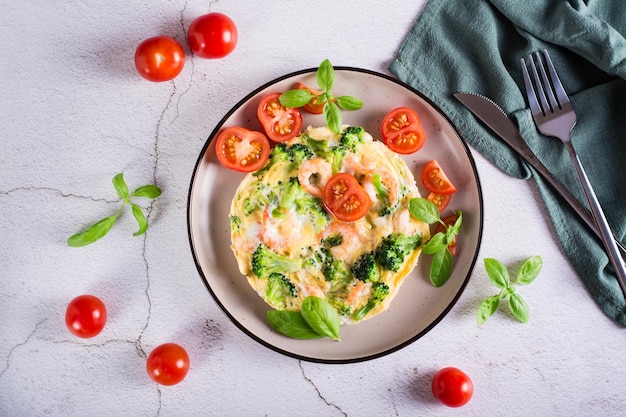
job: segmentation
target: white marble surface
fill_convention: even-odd
[[[417,342],[384,358],[348,365],[324,365],[287,358],[256,343],[232,324],[210,296],[196,270],[187,240],[186,205],[189,181],[198,154],[213,127],[234,104],[259,85],[294,70],[315,67],[326,57],[334,64],[361,67],[385,73],[402,40],[425,4],[425,0],[338,2],[334,0],[253,2],[178,0],[161,2],[97,1],[3,2],[0,32],[3,53],[0,62],[0,416],[413,416],[417,415],[530,416],[619,416],[626,408],[625,330],[602,315],[561,253],[533,185],[507,177],[474,152],[484,192],[485,215],[484,236],[478,263],[461,299],[441,323]],[[133,64],[134,49],[142,39],[164,33],[184,42],[184,31],[195,17],[211,10],[229,14],[238,25],[240,36],[236,50],[225,59],[211,61],[188,56],[184,71],[174,82],[150,83],[137,76]],[[511,266],[537,253],[545,259],[542,273],[533,284],[520,290],[532,310],[529,324],[519,324],[500,311],[483,326],[476,325],[475,313],[481,300],[494,292],[482,264],[483,257],[494,257]],[[150,211],[150,229],[144,237],[131,237],[137,226],[128,212],[103,240],[79,250],[66,246],[67,237],[117,208],[116,196],[110,181],[120,171],[132,188],[155,181],[164,191]],[[104,299],[110,315],[105,331],[93,339],[77,339],[66,330],[63,317],[67,303],[80,293],[92,293]],[[191,356],[191,368],[185,381],[168,388],[152,383],[145,371],[146,354],[159,344],[171,341],[183,345]],[[439,367],[458,366],[470,374],[476,387],[473,400],[462,409],[448,409],[432,400],[430,378]]]

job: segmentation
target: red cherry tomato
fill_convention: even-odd
[[[456,256],[458,254],[457,237],[456,235],[447,247],[449,251],[452,256]],[[441,220],[447,225],[451,226],[455,224],[458,218],[459,217],[455,214],[448,216]],[[434,234],[441,232],[445,232],[446,228],[439,222]]]
[[[166,36],[158,36],[147,39],[140,43],[135,52],[135,66],[140,75],[149,80],[155,82],[161,82],[171,80],[177,76],[182,70],[184,65],[185,55],[181,46],[177,41],[170,37]]]
[[[220,13],[210,13],[205,15],[200,16],[193,21],[189,27],[187,35],[190,48],[195,54],[203,58],[207,58],[212,59],[225,57],[235,49],[238,39],[238,33],[236,25],[228,16]]]
[[[428,161],[423,168],[421,175],[422,184],[431,192],[439,194],[451,194],[457,191],[456,188],[448,178],[442,168],[436,160]]]
[[[323,201],[327,209],[339,220],[346,222],[356,221],[366,215],[372,204],[366,190],[361,186],[353,175],[343,172],[334,175],[328,180],[325,186],[323,196]]]
[[[283,142],[291,139],[299,135],[302,127],[302,116],[300,112],[297,108],[286,108],[279,102],[280,93],[272,93],[265,96],[259,104],[257,111],[257,116],[269,138],[276,142]]]
[[[219,134],[216,140],[215,148],[218,159],[225,167],[242,172],[252,172],[258,170],[264,166],[269,157],[270,148],[269,141],[263,133],[246,129],[241,127],[228,127]]]
[[[107,313],[104,303],[97,297],[90,295],[82,295],[73,299],[67,306],[65,320],[67,326],[71,333],[82,338],[90,338],[99,334],[103,329],[105,325],[107,317]]]
[[[317,98],[313,98],[309,103],[302,107],[303,110],[309,113],[314,114],[323,114],[323,108],[325,103],[318,103]],[[306,90],[314,96],[319,96],[323,92],[320,90],[314,90],[299,82],[296,84],[296,88]]]
[[[383,118],[382,125],[382,132],[383,142],[392,150],[397,153],[404,154],[411,154],[421,149],[425,142],[426,136],[417,113],[413,110],[407,107],[399,107],[392,110]]]
[[[428,196],[427,195],[427,199],[436,205],[440,214],[448,206],[451,199],[452,194],[441,194],[430,192]]]
[[[445,405],[451,407],[461,407],[469,402],[473,394],[474,389],[472,381],[469,376],[457,368],[451,367],[440,369],[434,376],[432,382],[432,391],[435,398]]]
[[[188,372],[189,366],[189,357],[185,349],[180,345],[173,343],[166,343],[156,347],[150,354],[147,360],[146,367],[147,373],[153,381],[161,385],[171,386],[179,383],[184,379]]]

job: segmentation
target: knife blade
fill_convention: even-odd
[[[514,150],[539,173],[570,206],[593,232],[601,239],[601,234],[591,213],[556,178],[536,156],[521,136],[517,128],[508,116],[499,105],[487,97],[474,93],[454,93],[454,97],[458,100],[473,114]],[[618,239],[614,237],[624,259],[626,253],[626,248]]]

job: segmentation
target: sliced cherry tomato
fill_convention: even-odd
[[[67,307],[65,320],[68,328],[74,335],[83,338],[90,338],[99,334],[103,329],[105,325],[107,317],[107,313],[104,303],[98,298],[92,295],[81,295],[71,300]]]
[[[187,33],[188,43],[193,53],[203,58],[207,58],[212,59],[225,57],[235,49],[238,39],[238,32],[235,23],[226,15],[219,13],[210,13],[198,17],[190,25]]]
[[[318,103],[317,98],[313,98],[309,103],[302,107],[303,110],[309,113],[314,114],[323,114],[323,108],[325,103]],[[299,82],[296,84],[296,88],[306,90],[314,96],[318,96],[322,94],[322,90],[314,90]]]
[[[147,360],[146,367],[147,373],[153,381],[159,384],[169,386],[177,384],[183,380],[187,374],[189,367],[189,357],[185,349],[180,345],[173,343],[166,343],[156,347],[150,354]]]
[[[452,256],[456,256],[458,254],[457,237],[458,236],[454,236],[453,240],[449,243],[448,248],[449,251]],[[455,224],[458,218],[459,217],[455,214],[448,216],[441,220],[447,225],[451,226]],[[445,232],[446,228],[439,222],[434,234],[441,232]]]
[[[365,216],[371,207],[372,203],[366,190],[361,186],[353,175],[344,172],[333,175],[328,181],[325,186],[323,196],[323,200],[326,207],[337,219],[346,222],[350,222],[355,221]]]
[[[228,127],[219,134],[216,140],[215,148],[218,159],[225,167],[242,172],[250,172],[258,170],[264,166],[269,158],[270,146],[267,138],[262,132],[253,131],[240,127]]]
[[[451,194],[457,191],[456,188],[448,178],[442,168],[436,160],[428,161],[423,168],[421,175],[422,184],[431,192],[439,194]]]
[[[434,376],[432,382],[432,391],[435,398],[445,405],[451,407],[460,407],[468,403],[472,397],[474,389],[472,381],[470,377],[458,368],[451,367],[447,367],[438,371]]]
[[[448,206],[451,199],[452,194],[441,194],[430,192],[428,196],[427,195],[427,199],[436,205],[440,213]]]
[[[383,118],[382,125],[382,135],[384,143],[392,150],[397,153],[404,154],[411,154],[421,149],[425,142],[426,135],[419,118],[415,111],[407,107],[399,107],[392,110]]]
[[[276,142],[283,142],[291,139],[295,137],[300,133],[302,126],[302,117],[300,111],[296,108],[287,108],[282,105],[279,100],[280,93],[271,93],[264,97],[259,104],[257,111],[257,116],[270,139]]]
[[[161,82],[170,80],[176,77],[183,69],[185,57],[184,51],[181,45],[173,38],[166,36],[157,36],[142,41],[138,46],[135,53],[135,66],[140,75],[150,81],[157,82]]]

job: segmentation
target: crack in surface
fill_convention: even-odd
[[[37,331],[42,324],[48,320],[45,318],[36,323],[35,327],[32,331],[23,342],[17,344],[10,349],[7,357],[4,369],[0,373],[0,379],[6,371],[10,368],[11,362],[11,358],[15,350],[27,344]]]
[[[330,402],[323,396],[320,390],[314,382],[314,381],[307,376],[304,369],[302,365],[302,361],[299,360],[298,363],[304,378],[316,391],[318,396],[322,401],[329,406],[334,408],[344,416],[348,417],[348,414],[344,411],[337,405]]]
[[[114,200],[110,200],[102,198],[95,198],[91,196],[81,195],[72,193],[68,193],[61,190],[55,188],[49,187],[31,186],[33,187],[17,187],[7,190],[1,190],[0,193],[2,195],[9,195],[14,193],[23,192],[43,191],[50,192],[57,194],[64,198],[71,198],[84,199],[96,202],[114,203],[119,201],[119,199]]]

